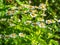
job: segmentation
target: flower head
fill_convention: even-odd
[[[19,33],[20,38],[21,37],[25,37],[25,34],[21,33]]]
[[[33,13],[30,14],[30,15],[32,18],[37,16],[37,14]]]
[[[33,21],[32,26],[36,26],[40,23],[38,22],[34,22]]]
[[[16,38],[16,34],[14,33],[9,35],[11,38]]]
[[[46,10],[46,4],[42,3],[39,5],[39,9]]]
[[[35,9],[35,6],[31,6],[31,4],[29,8],[31,9]]]
[[[48,24],[51,24],[52,22],[52,20],[46,20],[47,25]]]
[[[39,26],[39,27],[43,28],[47,28],[46,27],[44,23],[40,23]]]

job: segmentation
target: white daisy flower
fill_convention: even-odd
[[[33,18],[37,16],[37,14],[31,13],[30,12],[30,16]]]
[[[7,15],[13,15],[14,13],[14,11],[7,11]]]
[[[33,10],[34,8],[35,10],[35,6],[30,6],[29,8]]]
[[[44,23],[40,23],[39,26],[41,28],[46,28],[46,27]]]
[[[32,26],[36,26],[40,23],[38,22],[34,22],[33,21]]]
[[[35,6],[35,8],[38,8],[38,6]]]
[[[46,20],[47,25],[48,24],[51,24],[52,22],[52,20]]]
[[[46,9],[47,11],[46,7],[46,4],[42,3],[39,5],[39,9],[41,9],[45,11]]]
[[[20,38],[21,37],[25,37],[25,34],[21,33],[19,33]]]
[[[32,13],[37,13],[37,10],[28,10]]]
[[[16,38],[17,35],[14,33],[12,34],[10,34],[9,37],[14,38]]]

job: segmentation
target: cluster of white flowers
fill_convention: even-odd
[[[55,23],[57,21],[53,20],[46,20],[47,25],[48,24]]]
[[[18,9],[18,7],[12,7],[7,10],[6,11],[6,15],[13,15],[18,12],[19,7]],[[16,11],[16,9],[17,9],[17,10]]]
[[[4,35],[4,38],[16,38],[17,36],[21,37],[25,37],[25,34],[23,33],[19,33],[18,35],[15,33],[13,33],[9,35]],[[1,39],[3,35],[0,34],[0,39]]]
[[[25,34],[21,33],[19,33],[20,38],[21,37],[25,37]]]
[[[41,28],[46,28],[46,27],[45,23],[41,22],[35,22],[31,24],[33,25],[31,26],[39,26]]]
[[[46,4],[42,3],[39,5],[39,9],[44,10],[42,11],[48,10],[46,8]]]
[[[49,24],[56,23],[56,21],[52,19],[44,21],[44,19],[42,18],[38,18],[38,22],[33,22],[29,20],[28,19],[25,23],[24,21],[24,24],[27,25],[31,24],[33,26],[39,26],[41,28],[46,28],[46,24]],[[60,22],[60,20],[57,21]],[[41,21],[41,22],[40,23],[40,21]],[[45,23],[44,24],[44,22],[45,22]]]

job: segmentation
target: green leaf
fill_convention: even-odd
[[[49,43],[49,45],[58,45],[58,42],[52,39],[51,39]]]

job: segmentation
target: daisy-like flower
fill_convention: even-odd
[[[38,8],[38,6],[35,6],[35,8]]]
[[[30,20],[27,21],[23,23],[27,25],[32,23],[32,21],[28,21]]]
[[[33,13],[37,13],[37,10],[31,10],[30,8],[29,12]]]
[[[10,34],[9,37],[14,38],[16,38],[17,35],[14,33],[12,34]]]
[[[29,15],[33,18],[37,16],[37,14],[32,13]]]
[[[35,9],[35,6],[31,6],[31,4],[29,8],[31,9]]]
[[[14,13],[14,11],[7,11],[7,15],[13,15]]]
[[[37,10],[33,10],[30,12],[35,13],[37,12]]]
[[[52,22],[52,20],[46,20],[47,25],[48,24],[51,24]]]
[[[48,9],[46,9],[46,4],[42,3],[39,5],[39,9],[44,10],[44,11]]]
[[[38,24],[40,28],[46,28],[45,24],[43,23],[39,23],[41,24]]]
[[[33,21],[32,26],[37,26],[39,22],[34,22]]]
[[[20,38],[21,37],[25,37],[25,34],[21,33],[19,33]]]
[[[41,16],[46,16],[46,14],[44,13],[42,13]]]

